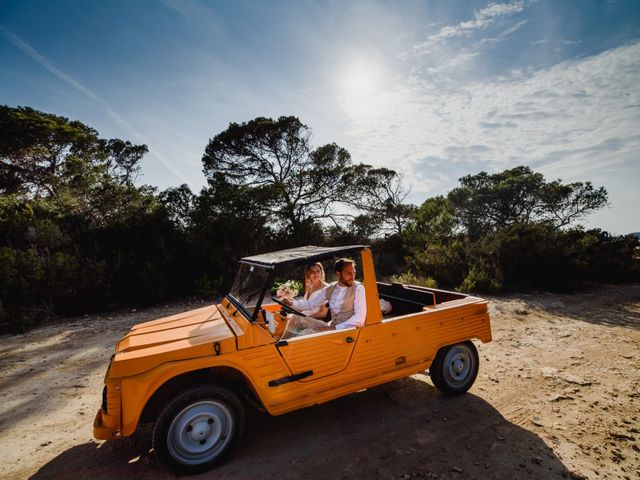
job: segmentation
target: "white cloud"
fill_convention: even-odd
[[[449,25],[442,28],[436,33],[428,36],[426,40],[414,45],[407,51],[401,53],[398,57],[407,62],[412,62],[414,70],[421,71],[425,74],[432,76],[435,81],[446,82],[451,82],[461,78],[472,78],[477,73],[476,67],[484,65],[487,58],[482,55],[491,55],[491,50],[499,44],[505,41],[530,21],[524,18],[510,24],[507,19],[522,12],[531,2],[518,1],[514,3],[491,3],[486,7],[474,13],[473,19],[464,21],[454,25]],[[473,39],[466,39],[473,35]]]
[[[473,48],[471,49],[463,49],[451,57],[433,66],[426,68],[425,73],[432,75],[440,75],[458,70],[468,66],[470,62],[480,55],[480,52]]]
[[[496,41],[500,41],[504,39],[514,33],[518,30],[523,26],[528,23],[528,20],[522,20],[511,26],[502,32],[498,34],[495,38],[491,39],[485,39],[481,40],[481,44],[483,42],[495,43]]]
[[[497,171],[520,164],[529,165],[551,178],[559,177],[566,181],[587,180],[607,187],[615,205],[616,189],[608,172],[614,171],[626,178],[640,178],[640,136],[637,131],[640,121],[640,63],[640,42],[610,50],[591,57],[565,61],[544,69],[513,72],[505,76],[463,86],[442,88],[427,77],[412,76],[399,81],[395,88],[370,100],[371,115],[360,115],[352,105],[344,105],[352,124],[348,132],[349,148],[355,160],[404,169],[413,183],[413,201],[420,202],[427,196],[446,191],[456,185],[458,176],[483,170]]]
[[[426,68],[425,73],[436,76],[445,75],[449,75],[456,72],[461,72],[472,67],[472,62],[499,43],[504,41],[523,26],[528,23],[528,20],[522,20],[511,26],[494,36],[482,39],[473,43],[469,47],[460,48],[454,55],[449,52],[439,61],[434,62],[434,65]],[[440,79],[445,79],[445,76]]]
[[[525,9],[525,3],[522,1],[517,1],[513,3],[491,3],[481,10],[474,12],[473,18],[468,20],[463,21],[455,25],[448,25],[443,27],[436,33],[429,35],[425,41],[414,46],[412,50],[414,54],[429,53],[432,47],[441,42],[457,37],[469,36],[480,30],[486,29],[500,19],[520,13]]]
[[[512,3],[490,3],[483,9],[475,13],[475,18],[479,21],[484,21],[518,13],[524,10],[524,1],[517,1]]]
[[[532,45],[540,45],[549,43],[551,41],[548,39],[542,39],[532,42]]]

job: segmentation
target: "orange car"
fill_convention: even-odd
[[[479,357],[472,339],[491,342],[491,330],[486,300],[459,293],[407,285],[376,282],[371,249],[357,245],[342,247],[302,247],[244,258],[231,290],[221,303],[134,326],[117,345],[106,374],[102,405],[94,420],[94,435],[98,440],[131,435],[140,423],[154,421],[153,444],[157,458],[171,470],[182,473],[195,473],[209,469],[223,460],[238,442],[244,429],[244,405],[248,402],[275,415],[318,404],[370,387],[429,369],[433,384],[446,395],[462,394],[472,386],[478,373]],[[365,291],[367,313],[364,327],[329,331],[281,340],[290,308],[276,302],[274,285],[284,272],[297,275],[302,265],[346,255],[356,258]],[[380,298],[392,305],[392,313],[382,316]]]

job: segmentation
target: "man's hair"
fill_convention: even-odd
[[[335,263],[335,267],[334,271],[337,272],[342,272],[346,264],[351,264],[355,267],[356,265],[354,260],[347,258],[339,258]]]

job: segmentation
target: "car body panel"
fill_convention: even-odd
[[[313,374],[298,381],[302,384],[313,382],[330,375],[334,375],[344,371],[349,365],[360,329],[353,328],[339,331],[332,331],[324,335],[309,335],[290,339],[283,345],[278,347],[279,351],[287,365],[293,374],[312,371]]]
[[[169,317],[136,326],[117,344],[115,355],[112,359],[108,376],[112,379],[134,376],[151,370],[157,366],[169,362],[191,359],[218,353],[228,353],[236,350],[236,337],[216,305],[196,310],[193,314],[178,318]]]

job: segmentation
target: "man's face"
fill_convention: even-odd
[[[340,283],[346,286],[352,286],[355,280],[356,270],[354,265],[348,263],[344,265],[342,272],[336,272],[338,279]]]

